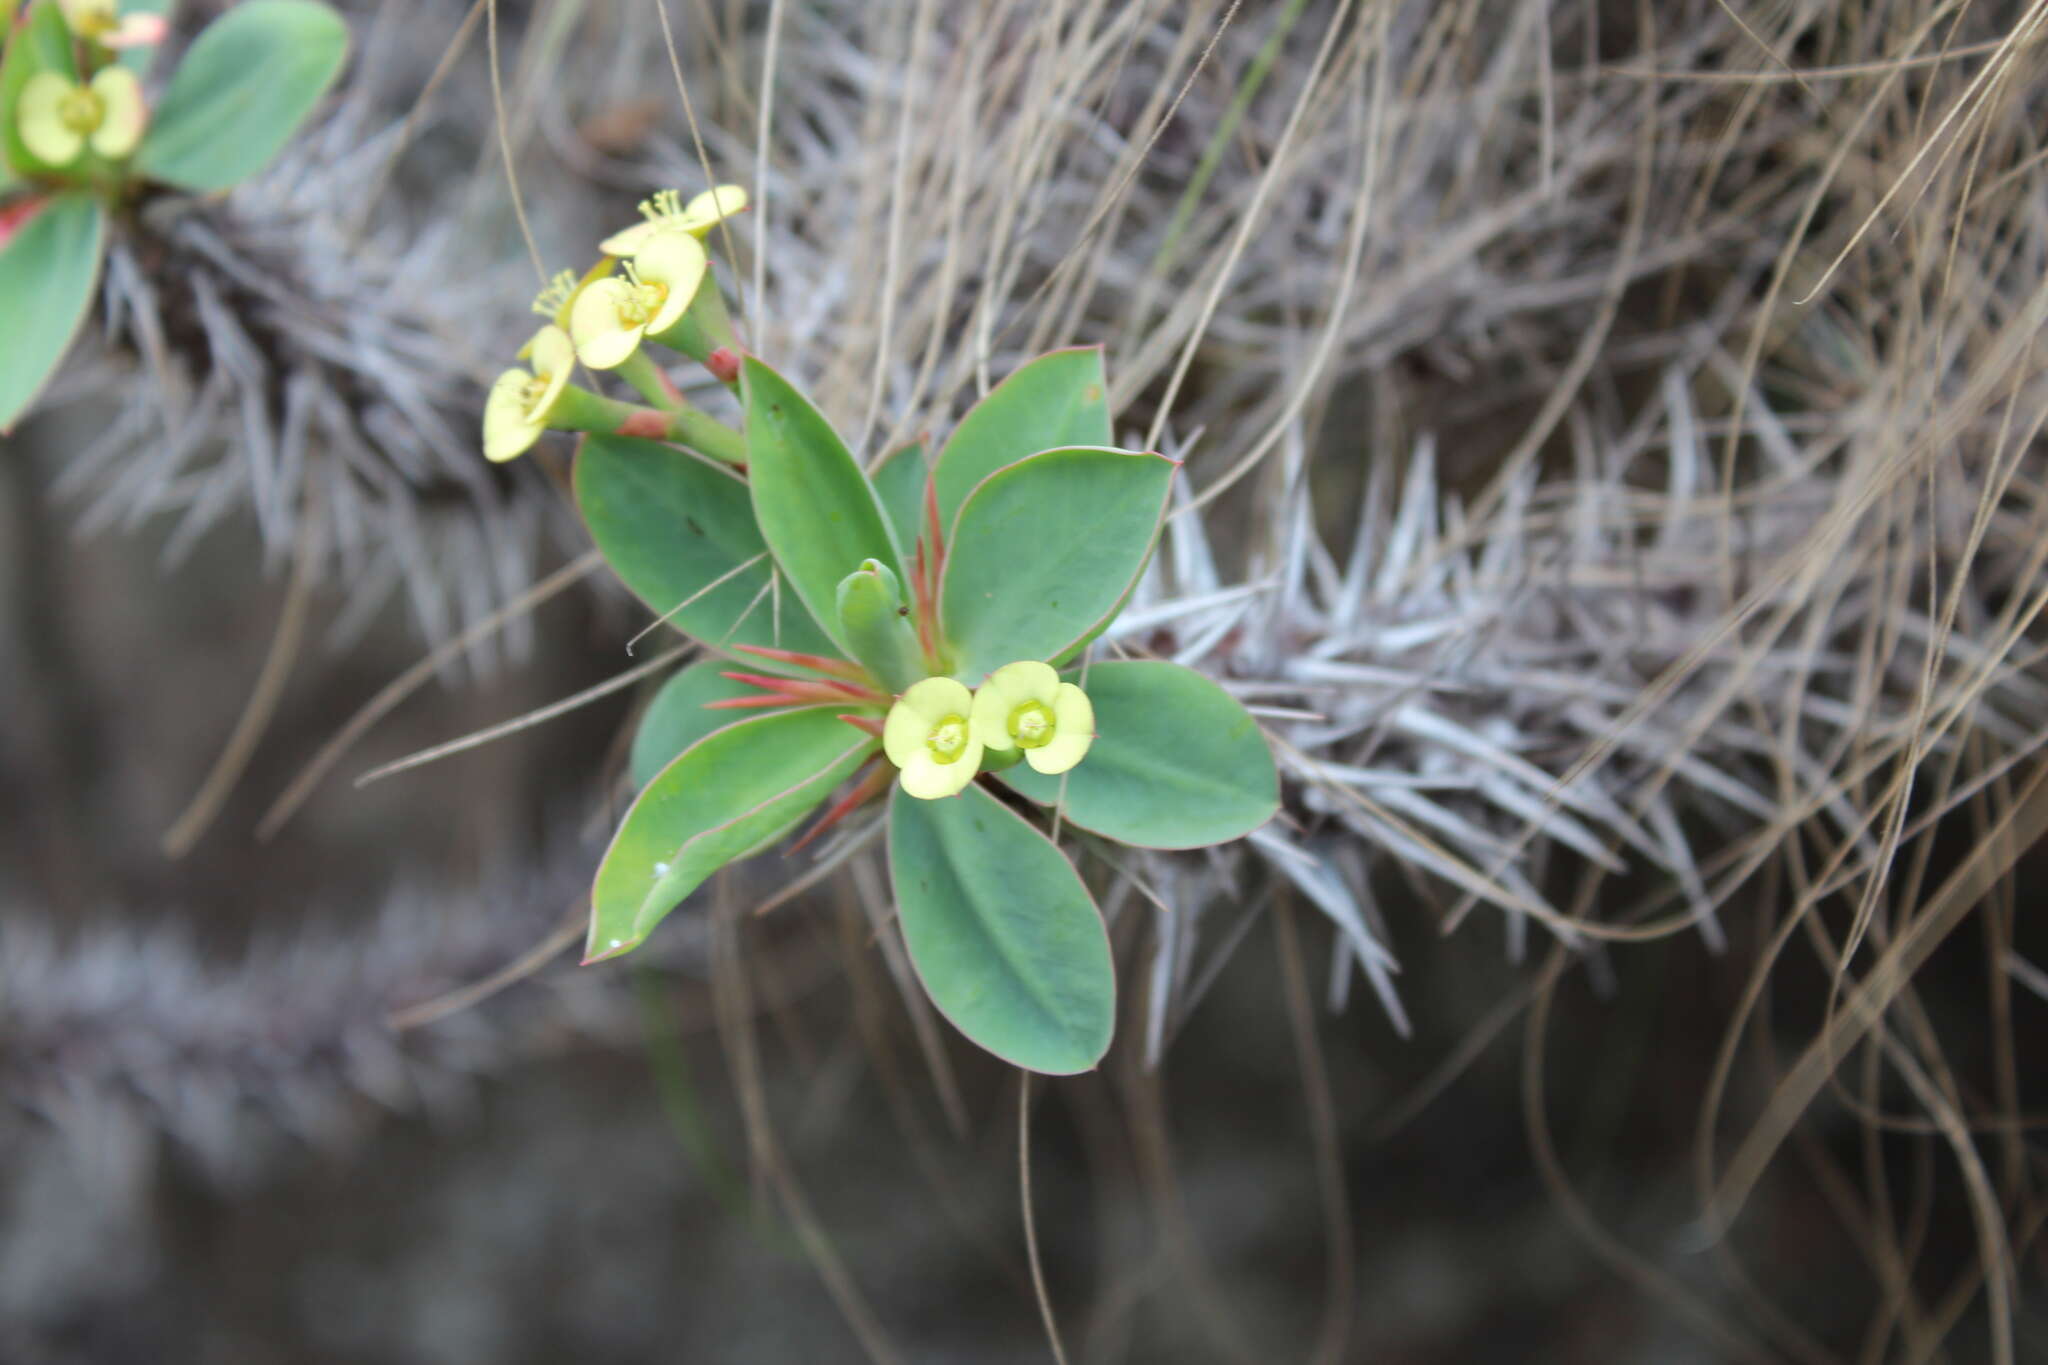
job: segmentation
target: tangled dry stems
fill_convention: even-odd
[[[1281,880],[1333,922],[1329,996],[1340,1006],[1361,973],[1401,1030],[1396,941],[1496,913],[1518,958],[1534,924],[1555,944],[1539,982],[1575,963],[1627,971],[1615,945],[1679,933],[1762,948],[1699,1121],[1702,1215],[1730,1221],[1823,1085],[1885,1129],[1935,1135],[1972,1203],[1980,1263],[1932,1290],[1882,1192],[1843,1175],[1842,1214],[1870,1239],[1884,1304],[1865,1353],[1925,1360],[1977,1303],[1996,1358],[2010,1359],[2015,1265],[2041,1224],[2011,986],[2039,975],[2014,949],[2012,866],[2040,823],[2043,565],[2040,327],[2048,311],[2038,63],[2048,6],[1745,7],[1668,5],[1041,4],[889,2],[745,8],[597,9],[507,37],[506,125],[538,254],[559,266],[649,185],[742,179],[759,204],[725,248],[750,339],[809,386],[869,455],[946,423],[991,382],[1045,346],[1103,341],[1128,435],[1188,459],[1166,546],[1108,647],[1203,667],[1264,712],[1290,780],[1292,819],[1241,849],[1208,857],[1146,855],[1106,871],[1125,942],[1142,955],[1144,1056],[1156,1059]],[[303,153],[231,200],[161,224],[112,264],[109,336],[136,349],[113,426],[68,478],[96,518],[254,516],[276,549],[316,510],[365,612],[402,582],[429,637],[487,613],[573,538],[545,481],[492,482],[467,448],[483,339],[516,325],[526,271],[486,165],[427,203],[351,218],[347,186],[401,141],[388,99],[352,102]],[[1991,1060],[1950,1061],[1965,1045],[1916,994],[1915,967],[1966,923],[1990,940]],[[1834,981],[1828,1020],[1770,1062],[1744,1033],[1794,954]],[[486,164],[474,43],[443,111],[404,131],[414,157],[446,128]],[[1797,1324],[1738,1294],[1748,1328],[1709,1327],[1731,1351],[1826,1358]],[[1772,1098],[1731,1113],[1726,1076],[1747,1067]],[[685,122],[669,68],[670,36],[695,121]]]

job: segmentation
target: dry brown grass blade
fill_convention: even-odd
[[[772,1191],[787,1215],[802,1246],[865,1355],[877,1365],[898,1365],[903,1360],[814,1212],[781,1147],[769,1109],[754,1025],[755,1014],[741,934],[747,921],[730,893],[727,877],[713,879],[713,989],[719,1036],[725,1049],[746,1124],[751,1171],[757,1188]]]
[[[1868,971],[1861,985],[1848,994],[1832,1029],[1808,1047],[1777,1088],[1771,1101],[1714,1185],[1707,1213],[1714,1227],[1723,1228],[1734,1218],[1789,1130],[1831,1076],[1836,1058],[1879,1023],[1895,998],[1907,988],[1915,971],[2010,870],[2019,853],[2048,832],[2048,763],[2040,763],[2018,794],[2012,807],[1993,829],[1994,838],[1974,848],[1918,915]]]
[[[1031,1180],[1030,1141],[1030,1106],[1031,1072],[1018,1070],[1018,1151],[1020,1207],[1033,1290],[1049,1347],[1057,1365],[1067,1365],[1067,1356],[1045,1280],[1038,1244]]]
[[[325,538],[326,524],[315,507],[309,507],[299,529],[292,571],[269,648],[243,710],[225,745],[184,811],[164,833],[159,844],[166,858],[182,858],[211,826],[244,772],[275,712],[299,652]],[[313,501],[317,485],[308,484],[307,499]]]
[[[1323,1212],[1326,1265],[1324,1309],[1310,1360],[1316,1365],[1337,1365],[1346,1358],[1354,1313],[1355,1247],[1339,1132],[1327,1069],[1317,1036],[1290,894],[1283,890],[1276,893],[1272,910],[1290,1027],[1300,1070]]]
[[[389,1027],[395,1032],[403,1032],[429,1024],[472,1007],[531,976],[578,942],[586,930],[587,905],[581,901],[572,905],[560,924],[539,942],[495,973],[426,1001],[395,1011],[388,1016]]]
[[[1523,1085],[1525,1124],[1538,1169],[1559,1207],[1583,1239],[1612,1270],[1664,1304],[1709,1339],[1727,1358],[1772,1365],[1773,1357],[1766,1348],[1619,1241],[1601,1225],[1573,1187],[1551,1139],[1546,1105],[1544,1048],[1555,989],[1565,958],[1562,950],[1554,947],[1531,1004],[1525,1035]]]
[[[379,766],[359,776],[353,784],[359,789],[384,779],[524,731],[624,689],[675,664],[695,649],[693,645],[684,645],[640,663],[586,689],[503,722],[430,747]]]
[[[341,727],[271,805],[257,825],[257,838],[271,839],[361,736],[468,648],[596,571],[604,563],[597,551],[591,551],[548,576],[510,602],[442,644],[378,692]]]

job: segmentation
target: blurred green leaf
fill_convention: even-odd
[[[681,754],[651,781],[630,809],[602,860],[593,887],[586,961],[615,956],[636,947],[667,913],[720,867],[776,843],[881,746],[836,718],[837,707],[813,707],[769,713],[715,730]]]
[[[889,862],[902,931],[917,973],[933,1003],[968,1039],[1013,1065],[1044,1074],[1071,1074],[1091,1069],[1108,1049],[1114,1027],[1115,983],[1107,933],[1092,899],[1071,864],[1046,837],[976,782],[955,797],[921,801],[897,788],[890,799]]]
[[[707,702],[763,695],[757,688],[722,675],[734,665],[720,658],[694,662],[675,673],[658,691],[641,718],[630,752],[629,769],[634,786],[644,788],[661,770],[692,745],[710,733],[747,716],[745,711],[704,709]]]
[[[299,129],[341,69],[349,48],[346,24],[334,10],[313,0],[246,0],[206,27],[181,61],[155,111],[135,164],[141,174],[194,192],[224,190],[261,170]]]
[[[1271,752],[1252,715],[1212,681],[1192,670],[1164,661],[1105,661],[1091,666],[1084,687],[1095,711],[1096,739],[1083,760],[1066,774],[1063,818],[1082,828],[1126,844],[1156,848],[1194,848],[1242,837],[1269,820],[1278,810],[1278,778]],[[1038,803],[1049,805],[1060,797],[1062,779],[1019,766],[1003,772],[1003,781]]]
[[[1100,346],[1053,351],[1022,366],[989,393],[965,415],[944,446],[934,473],[941,524],[950,536],[956,512],[979,483],[999,469],[1041,451],[1066,447],[1109,447],[1114,441],[1107,405],[1106,375]]]
[[[23,87],[38,71],[54,71],[75,82],[78,75],[68,29],[55,0],[43,0],[29,8],[23,26],[13,31],[0,66],[0,148],[4,148],[5,159],[16,173],[29,174],[59,171],[30,152],[18,134],[16,111]]]
[[[837,618],[837,587],[843,579],[869,557],[881,561],[901,580],[905,577],[894,540],[875,492],[835,431],[800,392],[772,369],[749,356],[742,371],[742,399],[746,412],[749,484],[759,529],[798,596],[844,651],[845,643]]]
[[[1012,464],[983,481],[961,508],[939,588],[942,634],[956,652],[956,675],[973,686],[1001,665],[1025,659],[1056,661],[1094,635],[1115,615],[1146,562],[1163,516],[1175,464],[1159,455],[1095,448],[1048,450]]]
[[[928,478],[922,443],[914,442],[889,452],[870,472],[869,476],[895,535],[898,548],[908,558],[925,524],[924,502]]]
[[[599,551],[628,588],[677,629],[718,650],[742,643],[830,655],[833,645],[783,586],[778,604],[769,587],[772,568],[755,522],[747,484],[728,470],[653,441],[592,434],[576,459],[573,480],[577,503]],[[749,657],[749,668],[811,676],[801,670]]]
[[[65,353],[89,306],[103,253],[106,219],[98,202],[83,195],[60,195],[43,206],[0,249],[0,352],[0,433],[10,429],[38,394]]]

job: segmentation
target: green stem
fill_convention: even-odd
[[[736,465],[746,465],[748,457],[746,441],[742,433],[693,407],[687,407],[669,416],[672,435],[667,438],[689,446],[704,455]]]
[[[745,438],[737,430],[686,404],[674,411],[623,402],[570,385],[546,414],[546,426],[561,430],[594,432],[668,441],[686,445],[704,455],[733,464],[745,464],[747,455]]]
[[[713,351],[722,348],[738,350],[738,343],[720,286],[713,272],[707,271],[688,309],[680,320],[666,331],[650,339],[702,363],[706,362]]]
[[[665,411],[679,411],[686,405],[682,396],[643,347],[637,350],[613,371],[633,388],[650,404]]]
[[[549,409],[545,419],[546,426],[558,430],[615,433],[630,425],[644,425],[649,417],[664,425],[669,414],[610,398],[573,385],[567,386]]]

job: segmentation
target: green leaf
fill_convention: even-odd
[[[62,195],[48,202],[0,248],[0,311],[7,319],[0,327],[0,433],[10,429],[40,391],[69,346],[84,317],[92,296],[104,248],[105,214],[96,201],[83,195]]]
[[[4,148],[5,158],[13,170],[24,174],[61,171],[32,154],[18,134],[15,111],[23,88],[32,76],[48,69],[76,82],[77,70],[68,28],[55,0],[44,0],[30,7],[22,26],[13,32],[0,65],[0,148]]]
[[[346,24],[334,10],[313,0],[246,0],[203,30],[174,72],[136,157],[139,172],[151,178],[200,193],[224,190],[261,170],[299,129],[337,75],[349,50]]]
[[[922,443],[914,442],[889,452],[869,472],[869,477],[883,506],[900,551],[907,555],[916,543],[925,524],[925,495],[929,478]]]
[[[1146,562],[1162,521],[1175,463],[1159,455],[1095,448],[1049,450],[1022,460],[986,478],[962,507],[951,537],[939,594],[943,635],[956,652],[956,675],[973,686],[1002,664],[1026,659],[1056,661],[1093,636],[1114,617]]]
[[[1262,825],[1278,811],[1278,778],[1271,752],[1252,715],[1212,681],[1188,668],[1162,661],[1097,662],[1090,669],[1084,686],[1095,712],[1097,737],[1082,761],[1065,775],[1064,820],[1124,844],[1165,849],[1194,848],[1239,838]],[[1003,772],[1003,780],[1034,801],[1048,806],[1060,798],[1061,779],[1020,766]]]
[[[573,479],[577,503],[598,548],[625,585],[674,627],[712,647],[726,651],[736,644],[776,647],[807,653],[834,653],[831,643],[786,589],[770,592],[771,564],[755,522],[746,484],[731,472],[656,442],[605,435],[590,435],[576,460]],[[802,672],[774,662],[749,658],[749,666],[777,672]]]
[[[892,534],[874,490],[835,431],[802,394],[771,368],[748,356],[742,371],[742,401],[745,408],[749,482],[755,518],[776,560],[811,614],[843,649],[847,646],[837,620],[837,585],[866,559],[873,558],[887,566],[901,581],[905,577]]]
[[[682,753],[649,783],[627,814],[599,868],[594,882],[586,962],[615,956],[635,948],[668,912],[720,867],[775,843],[880,747],[878,741],[848,727],[829,706],[770,713],[715,730]]]
[[[1064,447],[1108,447],[1115,444],[1108,411],[1102,348],[1095,346],[1055,351],[1025,364],[992,390],[964,416],[943,448],[934,476],[942,526],[950,527],[959,508],[979,483],[998,470],[1037,452]]]
[[[925,801],[895,790],[890,807],[889,858],[901,926],[916,971],[933,1003],[968,1039],[1013,1065],[1045,1074],[1071,1074],[1092,1069],[1107,1050],[1114,1028],[1115,982],[1107,934],[1097,909],[1072,865],[1045,836],[976,783],[954,798]]]
[[[723,676],[732,664],[723,659],[709,659],[690,664],[666,680],[641,718],[631,749],[629,769],[634,786],[644,788],[666,766],[705,735],[743,718],[745,713],[727,709],[705,710],[705,702],[761,696],[759,689]]]

